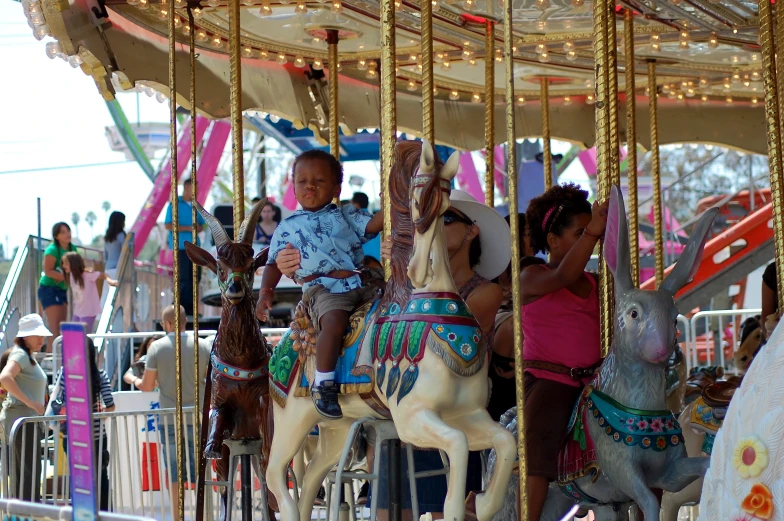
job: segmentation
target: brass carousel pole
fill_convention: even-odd
[[[639,287],[639,236],[637,170],[636,106],[635,91],[634,26],[634,18],[632,9],[626,9],[624,13],[624,27],[626,102],[626,131],[627,153],[627,169],[629,201],[628,205],[629,211],[630,259],[632,279],[635,286]]]
[[[655,277],[657,287],[663,281],[664,272],[663,216],[660,165],[657,108],[657,93],[656,65],[654,61],[648,61],[648,70],[649,106],[651,154],[651,172],[653,185],[654,213]]]
[[[233,220],[235,236],[236,237],[243,221],[245,208],[243,136],[242,110],[241,103],[242,94],[241,61],[240,16],[240,2],[235,0],[228,1],[229,19],[230,77],[230,113],[232,129],[233,187]]]
[[[518,214],[518,186],[516,147],[516,129],[515,110],[513,38],[513,0],[504,0],[504,34],[506,119],[507,141],[507,165],[510,224],[512,240],[512,266],[520,266],[520,242],[516,239],[524,231],[520,229]],[[519,363],[515,365],[516,401],[517,407],[518,460],[519,488],[518,495],[519,499],[518,520],[528,521],[526,445],[524,409],[524,383],[523,364]],[[512,282],[513,310],[519,310],[513,313],[514,327],[514,352],[516,360],[522,360],[523,349],[521,305],[521,291],[520,278],[514,275]]]
[[[760,39],[762,50],[764,87],[765,91],[765,111],[767,127],[768,155],[773,206],[773,214],[777,277],[778,297],[779,309],[784,309],[784,218],[782,201],[784,200],[784,188],[782,164],[782,132],[780,118],[779,96],[775,58],[776,54],[776,43],[774,39],[774,23],[770,0],[759,0]]]
[[[434,126],[435,128],[434,117],[433,68],[432,14],[432,0],[420,0],[421,24],[422,79],[423,137],[429,141],[435,147]]]
[[[189,38],[190,84],[191,128],[191,170],[192,192],[192,213],[191,218],[193,243],[197,243],[197,215],[196,203],[198,199],[197,154],[198,149],[196,127],[196,71],[194,15],[189,7],[188,12]],[[200,366],[200,354],[198,338],[199,322],[199,267],[194,263],[193,268],[193,300],[194,304],[193,325],[194,351],[194,406],[193,427],[195,451],[195,462],[200,462],[200,395],[199,390],[201,381]]]
[[[611,176],[610,185],[620,185],[620,169],[619,150],[620,146],[619,135],[618,92],[617,43],[615,0],[607,0],[607,10],[608,8],[606,31],[607,31],[606,46],[608,65],[609,92],[608,96],[609,120],[609,134],[610,172]]]
[[[396,138],[396,53],[395,9],[394,0],[381,0],[381,95],[381,134],[380,138],[382,211],[384,212],[384,232],[383,237],[390,238],[392,233],[391,210],[391,204],[389,186],[389,176],[394,162]],[[384,259],[385,279],[389,279],[391,275],[391,264],[389,259]]]
[[[486,166],[485,181],[485,204],[494,208],[494,183],[495,157],[494,153],[495,143],[494,129],[495,125],[494,111],[495,103],[495,61],[494,56],[495,34],[495,23],[491,20],[486,20],[485,25],[486,32],[485,37],[485,162]]]
[[[176,410],[175,428],[177,467],[178,513],[176,519],[184,521],[185,490],[184,486],[185,476],[184,430],[182,380],[182,348],[180,313],[181,298],[179,284],[180,271],[179,252],[173,256],[173,277],[174,331],[176,394],[175,400]],[[168,41],[169,63],[170,131],[171,202],[172,208],[172,243],[174,248],[179,248],[179,217],[177,147],[176,56],[176,28],[175,23],[176,15],[173,2],[169,2],[168,8]]]
[[[540,97],[542,125],[543,155],[543,161],[545,185],[545,190],[553,186],[553,175],[551,145],[550,123],[549,104],[549,79],[543,76],[540,80]]]
[[[612,166],[609,104],[611,103],[610,76],[613,72],[608,69],[610,64],[608,34],[609,13],[607,0],[595,0],[593,6],[594,42],[594,53],[596,77],[595,116],[595,143],[597,154],[597,184],[599,201],[605,201],[609,198],[612,179]],[[613,309],[612,277],[605,263],[600,261],[600,281],[601,295],[600,312],[602,353],[605,357],[608,352],[612,341]]]
[[[339,36],[337,30],[327,30],[327,39],[329,55],[329,138],[330,152],[339,162],[340,158],[339,126],[338,107],[338,46]]]

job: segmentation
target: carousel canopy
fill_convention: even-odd
[[[623,0],[617,9],[618,69],[624,69],[622,8],[633,9],[638,107],[637,134],[641,146],[649,145],[646,62],[656,60],[660,143],[705,142],[766,154],[766,141],[756,3],[743,0],[668,0]],[[310,128],[325,146],[328,122],[326,30],[335,29],[340,36],[339,122],[345,135],[380,126],[379,60],[380,56],[379,3],[373,0],[333,0],[329,3],[282,0],[243,0],[242,14],[242,109],[268,112],[291,122],[296,129]],[[46,46],[50,56],[61,56],[93,77],[104,98],[112,99],[116,90],[150,86],[168,95],[167,13],[171,3],[147,0],[27,0],[23,3],[37,38],[54,37]],[[590,146],[594,145],[593,65],[591,3],[580,0],[515,0],[514,7],[515,56],[514,61],[518,138],[541,136],[539,96],[541,78],[549,78],[551,137]],[[484,60],[495,60],[496,142],[505,141],[503,86],[502,25],[496,24],[495,49],[485,49],[485,18],[500,19],[501,4],[493,0],[434,0],[433,32],[436,88],[435,125],[437,142],[456,148],[474,150],[484,146]],[[228,13],[225,0],[203,0],[195,15],[197,54],[197,111],[214,118],[229,117]],[[398,130],[419,135],[422,127],[419,2],[399,0],[396,18]],[[172,1],[178,15],[177,97],[180,104],[188,106],[189,71],[187,10],[183,0]],[[618,73],[619,92],[625,92],[624,74]],[[620,104],[621,141],[625,118]]]

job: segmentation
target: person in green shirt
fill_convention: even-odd
[[[71,228],[64,222],[59,222],[54,225],[52,232],[53,241],[44,251],[43,273],[39,283],[38,298],[44,312],[45,318],[53,336],[46,342],[50,343],[60,335],[60,323],[67,319],[67,282],[61,264],[62,258],[65,253],[78,251],[76,247],[71,242]]]

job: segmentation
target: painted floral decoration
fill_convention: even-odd
[[[744,478],[757,477],[764,471],[767,466],[769,461],[767,449],[761,440],[754,435],[743,438],[736,444],[733,457],[733,462],[740,476]]]
[[[772,493],[767,486],[758,483],[752,486],[751,491],[744,500],[741,507],[744,511],[759,519],[766,521],[773,518],[774,509]]]

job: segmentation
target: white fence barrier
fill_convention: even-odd
[[[724,347],[724,335],[725,325],[729,326],[731,334],[731,344],[730,355],[736,351],[740,337],[740,323],[747,318],[761,313],[761,309],[737,309],[731,310],[702,311],[695,314],[689,321],[690,337],[687,341],[687,351],[686,356],[689,368],[699,366],[697,324],[701,319],[705,324],[705,341],[713,340],[713,345],[706,345],[706,365],[712,365],[715,356],[719,365],[723,367],[728,368]],[[711,323],[716,321],[715,326]]]
[[[123,392],[114,394],[116,407],[123,410],[93,415],[102,422],[103,436],[96,441],[96,472],[105,474],[96,476],[100,504],[114,512],[126,515],[151,517],[160,520],[172,520],[170,491],[177,489],[170,477],[175,470],[170,469],[171,461],[176,461],[175,409],[157,409],[158,400],[157,393]],[[62,506],[70,503],[69,471],[62,433],[50,431],[50,423],[65,421],[65,416],[21,418],[15,423],[10,434],[8,447],[18,447],[16,455],[13,450],[10,465],[10,497]],[[194,439],[195,433],[192,427],[194,414],[193,407],[183,408],[186,444],[184,448],[186,486],[185,519],[195,520],[196,499],[195,492],[198,469],[194,451],[199,440]],[[219,519],[220,498],[216,487],[209,486],[206,495],[205,518]],[[261,479],[253,475],[253,519],[262,520]],[[209,461],[207,469],[207,481],[217,481],[216,474]],[[239,472],[231,482],[235,483],[235,497],[239,498]],[[238,520],[241,515],[238,509],[233,517]],[[138,410],[141,405],[148,410]],[[102,480],[108,483],[102,488]],[[238,498],[234,504],[239,508]]]
[[[52,520],[69,521],[73,521],[73,513],[71,507],[61,507],[17,500],[0,499],[0,511],[4,512],[7,517],[12,519],[16,518],[31,519],[37,521],[48,521]],[[98,516],[98,521],[156,521],[152,518],[136,516],[132,516],[113,513],[101,512]]]

